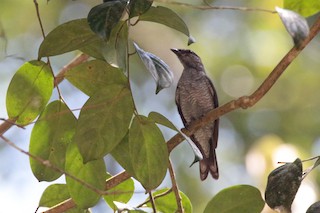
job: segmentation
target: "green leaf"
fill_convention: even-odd
[[[72,140],[74,133],[75,133],[76,119],[75,117],[68,107],[61,101],[54,101],[47,106],[35,124],[31,134],[30,145],[29,147],[30,153],[42,159],[50,162],[50,164],[58,168],[63,169],[65,164],[65,158],[66,150],[68,145]],[[30,163],[32,171],[36,178],[40,181],[52,181],[60,177],[62,173],[54,170],[49,167],[44,165],[33,158],[30,157]]]
[[[109,63],[122,69],[126,72],[127,58],[127,52],[128,32],[128,27],[125,21],[120,21],[117,25],[116,24],[111,32],[111,33],[109,41],[107,43],[106,48],[103,49],[103,55],[105,60]]]
[[[203,213],[240,213],[238,212],[254,213],[261,212],[265,204],[258,189],[252,186],[248,185],[237,185],[225,189],[221,191],[214,197],[210,200],[205,209]]]
[[[164,196],[159,197],[155,199],[155,204],[157,208],[158,211],[163,212],[177,212],[177,205],[175,196],[174,192],[170,192]],[[182,201],[182,205],[185,213],[192,213],[192,205],[190,200],[189,199],[183,192],[179,191]],[[157,191],[153,193],[153,197],[154,196],[164,193],[169,190],[169,188],[165,188]],[[147,205],[148,207],[152,207],[150,202],[148,202]]]
[[[126,86],[111,84],[97,91],[92,97],[90,97],[81,110],[78,122],[76,133],[74,139],[78,145],[80,152],[82,155],[85,162],[101,158],[112,151],[113,148],[118,145],[127,132],[132,116],[134,108],[130,91]]]
[[[129,18],[130,18],[141,15],[142,14],[149,10],[153,2],[152,0],[131,0],[129,3],[128,8],[129,6]]]
[[[188,44],[190,44],[195,43],[192,37],[189,32],[189,30],[186,24],[185,23],[175,12],[168,8],[160,6],[156,6],[158,7],[151,7],[146,13],[142,14],[139,18],[139,20],[143,21],[147,21],[154,22],[165,25],[180,32],[184,34],[189,37]]]
[[[125,181],[121,183],[115,187],[109,190],[108,189],[108,194],[103,196],[104,198],[104,199],[113,210],[116,210],[117,208],[113,202],[114,201],[122,202],[123,203],[127,203],[131,198],[134,192],[134,183],[132,179],[130,178]],[[108,174],[107,177],[108,178],[112,177],[112,176]]]
[[[85,209],[94,206],[100,199],[101,195],[96,192],[91,188],[84,184],[88,184],[95,189],[104,190],[106,177],[106,168],[103,158],[83,164],[83,159],[77,147],[76,143],[72,142],[69,146],[67,150],[66,159],[66,164],[65,169],[67,173],[72,175],[83,182],[80,182],[69,176],[66,176],[66,181],[71,197],[74,201],[80,208]]]
[[[111,154],[120,165],[129,173],[130,173],[132,177],[134,175],[134,171],[132,165],[129,149],[129,133],[128,131],[121,141],[111,152]]]
[[[41,44],[39,49],[38,58],[57,55],[83,48],[87,45],[92,43],[102,41],[97,35],[92,32],[88,24],[86,19],[76,19],[60,25],[50,32],[45,38]]]
[[[79,89],[89,96],[91,96],[98,90],[106,87],[111,84],[118,84],[127,85],[127,79],[120,69],[114,67],[103,61],[99,60],[93,60],[81,64],[70,70],[69,70],[65,76],[66,79]]]
[[[110,35],[112,30],[116,24],[120,21],[121,18],[127,3],[127,1],[125,0],[115,0],[113,1],[109,1],[96,6],[91,9],[88,15],[87,19],[90,27],[93,32],[94,32],[104,39],[109,40]]]
[[[51,207],[65,200],[70,198],[69,192],[67,187],[66,184],[54,184],[49,186],[48,186],[43,193],[40,200],[39,205],[39,206],[44,207]]]
[[[80,48],[79,49],[79,50],[88,55],[94,58],[102,60],[105,60],[103,55],[103,51],[106,47],[107,46],[106,42],[101,39],[98,40],[93,42],[92,42]]]
[[[69,192],[66,184],[55,184],[48,186],[43,193],[40,200],[39,206],[42,207],[52,207],[70,198]],[[82,209],[76,206],[63,212],[68,213],[89,213],[91,212],[87,209]]]
[[[21,66],[13,77],[7,90],[6,103],[7,112],[10,119],[17,119],[16,123],[20,125],[25,125],[33,121],[42,111],[49,100],[51,96],[53,88],[53,84],[54,80],[50,69],[48,65],[41,61],[31,61],[27,62]]]
[[[165,176],[168,165],[168,152],[166,144],[162,134],[157,125],[146,117],[140,115],[135,117],[129,130],[129,145],[130,155],[134,172],[134,176],[143,186],[147,191],[149,191],[159,186]]]
[[[284,8],[295,11],[302,15],[306,17],[313,15],[319,12],[320,10],[320,1],[316,0],[284,0]]]
[[[161,114],[157,112],[150,112],[148,116],[148,118],[154,121],[154,122],[169,128],[175,131],[179,132],[179,130],[175,127],[171,121]]]

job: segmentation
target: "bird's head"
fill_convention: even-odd
[[[199,68],[199,70],[203,70],[203,65],[200,58],[197,54],[190,50],[184,49],[171,49],[171,51],[175,53],[184,67],[185,68],[195,68],[195,69]]]

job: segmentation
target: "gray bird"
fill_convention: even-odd
[[[206,74],[202,63],[200,57],[190,50],[176,49],[171,49],[177,56],[182,64],[184,69],[177,86],[175,99],[178,111],[186,128],[194,121],[200,118],[210,111],[218,106],[218,99],[216,91],[211,81]],[[217,163],[215,150],[217,147],[219,119],[218,119],[199,129],[190,137],[202,154],[203,158],[200,162],[200,176],[201,180],[205,180],[207,177],[209,172],[215,180],[219,178],[218,166]]]

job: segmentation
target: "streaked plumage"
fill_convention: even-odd
[[[179,113],[186,128],[191,122],[200,118],[210,111],[218,106],[218,100],[216,91],[211,81],[207,76],[200,58],[193,52],[189,50],[173,49],[172,50],[178,57],[184,68],[183,72],[178,83],[176,91],[176,103]],[[202,154],[203,158],[200,162],[200,176],[201,180],[205,180],[210,172],[213,178],[218,179],[219,175],[215,150],[217,147],[219,119],[198,130],[190,137]]]

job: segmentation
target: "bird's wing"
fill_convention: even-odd
[[[214,86],[213,85],[211,80],[206,76],[206,81],[205,81],[210,89],[211,97],[213,97],[214,108],[220,107],[219,106],[219,105],[217,93]],[[219,119],[216,119],[214,123],[213,133],[212,142],[213,142],[212,144],[213,146],[212,147],[214,150],[217,146],[218,137],[219,129]]]
[[[179,113],[183,123],[186,128],[188,124],[185,117],[183,112],[181,108],[181,103],[182,105],[180,98],[181,98],[180,95],[180,91],[179,93],[180,88],[179,87],[179,83],[176,90],[175,100],[178,110]]]

